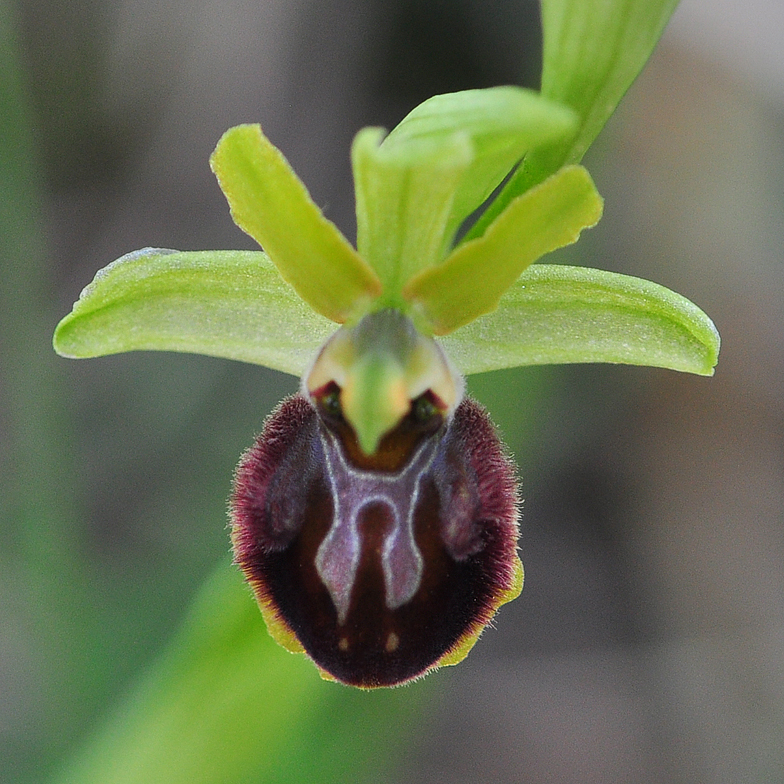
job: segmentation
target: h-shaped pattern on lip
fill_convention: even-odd
[[[414,538],[413,525],[421,478],[433,461],[440,438],[427,438],[402,469],[395,473],[360,470],[348,464],[337,438],[323,427],[320,433],[333,502],[333,520],[329,531],[319,547],[316,557],[316,570],[329,592],[338,614],[338,623],[343,624],[347,617],[362,549],[359,521],[362,510],[372,504],[384,504],[392,513],[392,526],[385,537],[381,560],[385,589],[385,602],[388,609],[393,610],[408,602],[418,590],[423,572],[423,558]]]

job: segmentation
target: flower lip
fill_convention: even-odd
[[[326,431],[313,403],[298,395],[283,402],[265,425],[264,431],[238,465],[231,505],[232,537],[236,561],[249,580],[273,636],[291,651],[305,651],[329,678],[363,688],[397,685],[420,677],[432,668],[461,661],[501,605],[519,594],[523,572],[517,554],[517,493],[513,467],[486,413],[471,399],[463,400],[451,420],[422,440],[399,470],[367,469],[349,464],[340,448],[340,438]]]

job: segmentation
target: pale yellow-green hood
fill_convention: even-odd
[[[418,333],[409,319],[396,311],[387,310],[368,315],[354,327],[343,327],[327,341],[310,369],[303,378],[303,392],[310,396],[334,382],[340,388],[340,401],[343,415],[355,431],[361,450],[368,455],[374,455],[383,436],[396,427],[409,411],[413,400],[430,390],[443,408],[443,413],[448,416],[455,410],[463,395],[463,382],[435,341]]]

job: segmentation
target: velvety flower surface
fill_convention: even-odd
[[[407,447],[389,468],[373,467],[348,445],[339,418],[299,395],[286,399],[268,419],[263,432],[238,466],[232,503],[232,537],[237,561],[251,584],[271,630],[278,639],[296,650],[294,638],[323,671],[339,681],[362,687],[390,686],[413,679],[440,664],[461,660],[501,604],[515,597],[522,587],[522,569],[517,554],[517,500],[514,470],[485,411],[474,400],[463,399],[448,422],[438,414],[418,422],[416,408],[382,441],[374,462],[384,462],[403,440]]]

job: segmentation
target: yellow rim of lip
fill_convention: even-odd
[[[435,663],[434,668],[455,665],[463,661],[476,643],[489,623],[481,623],[479,628],[463,637],[454,648],[445,654]],[[524,580],[524,569],[519,556],[515,556],[514,572],[511,586],[502,593],[494,609],[493,614],[503,605],[517,598],[522,591]]]
[[[297,654],[306,652],[294,633],[280,616],[271,600],[262,595],[254,583],[254,593],[268,632],[275,642],[288,651]]]

